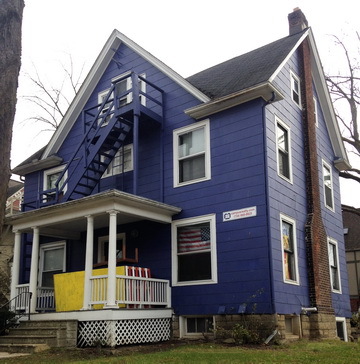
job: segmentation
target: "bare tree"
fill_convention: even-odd
[[[359,120],[360,102],[360,37],[358,32],[356,32],[356,41],[359,47],[348,47],[339,37],[334,36],[336,46],[341,50],[345,58],[345,68],[336,75],[328,75],[326,78],[334,103],[336,115],[342,128],[342,138],[349,153],[351,153],[360,158]],[[354,168],[344,172],[340,172],[341,177],[354,180],[360,183],[360,169]],[[355,50],[355,54],[352,54],[351,50]]]
[[[24,95],[23,98],[36,106],[37,113],[34,115],[29,117],[26,121],[32,121],[38,123],[42,123],[44,127],[41,131],[52,131],[56,130],[59,124],[81,84],[84,64],[79,72],[76,71],[74,65],[71,55],[68,55],[67,63],[60,63],[60,71],[56,73],[63,75],[58,84],[52,85],[44,81],[45,78],[39,72],[35,64],[31,73],[27,73],[26,75],[30,82],[34,87],[34,93],[30,95]]]
[[[10,177],[10,157],[12,133],[17,97],[18,79],[21,62],[21,35],[22,17],[24,5],[24,0],[1,0],[0,3],[0,174],[0,238],[2,235],[3,223],[4,219],[8,184]]]

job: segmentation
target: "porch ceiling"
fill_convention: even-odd
[[[13,226],[13,230],[26,231],[31,231],[31,227],[39,227],[41,235],[58,236],[64,236],[64,231],[70,237],[76,238],[80,232],[86,230],[87,221],[86,216],[90,215],[94,217],[94,229],[108,226],[109,222],[108,211],[117,211],[118,224],[123,224],[143,220],[149,220],[162,223],[171,223],[172,216],[180,212],[180,208],[117,190],[109,190],[104,192],[79,199],[18,214],[7,219],[7,223]]]

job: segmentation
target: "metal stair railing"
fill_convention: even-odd
[[[4,305],[0,306],[0,313],[1,317],[0,326],[0,335],[2,334],[9,328],[16,324],[21,317],[27,316],[30,321],[30,308],[32,296],[32,292],[22,292],[16,296],[12,299],[5,303]]]
[[[115,102],[118,97],[113,97],[116,87],[116,83],[123,79],[118,79],[112,86],[101,104],[91,108],[96,112],[92,115],[92,121],[89,123],[85,123],[85,127],[88,126],[81,141],[67,165],[59,176],[55,184],[55,188],[46,190],[42,192],[42,196],[40,200],[41,205],[46,205],[58,202],[61,195],[64,195],[63,202],[69,198],[76,187],[82,176],[79,177],[77,182],[69,186],[70,182],[73,182],[74,174],[80,168],[85,169],[84,174],[89,165],[88,161],[92,162],[102,145],[98,143],[98,139],[102,137],[102,142],[105,142],[106,138],[113,130],[119,119],[114,117]],[[104,172],[111,161],[111,158],[102,163]],[[99,149],[91,148],[93,143]],[[52,197],[51,201],[47,201],[49,195]],[[89,158],[90,150],[92,150],[92,154]],[[126,93],[118,96],[123,97]],[[106,108],[107,110],[104,114],[103,111]],[[100,179],[102,174],[96,178]],[[132,92],[129,89],[127,93]],[[65,187],[68,190],[65,192]]]

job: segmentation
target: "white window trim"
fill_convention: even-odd
[[[216,317],[212,315],[189,315],[185,316],[180,316],[179,319],[179,330],[180,338],[202,338],[204,337],[203,333],[188,333],[187,330],[187,319],[190,318],[208,318],[212,317],[213,323],[213,333],[204,333],[204,334],[209,336],[216,332]]]
[[[290,71],[291,89],[291,98],[295,105],[297,105],[301,110],[302,108],[301,91],[301,85],[300,78],[292,71]],[[296,102],[293,97],[294,85],[294,81],[295,79],[298,83],[299,87],[299,103]]]
[[[324,160],[322,160],[322,172],[323,188],[324,204],[326,208],[334,212],[335,210],[334,192],[333,185],[333,175],[331,166]],[[327,205],[326,198],[325,175],[324,177],[324,166],[328,169],[330,173],[331,185],[331,197],[333,206],[332,207]]]
[[[343,325],[344,337],[344,341],[347,342],[348,342],[348,336],[347,331],[346,318],[344,317],[336,317],[336,322],[341,322]]]
[[[108,235],[106,236],[102,236],[98,238],[98,251],[97,262],[100,263],[105,261],[104,248],[104,244],[105,242],[109,242],[109,237]],[[120,233],[116,235],[116,240],[122,239],[124,245],[126,246],[126,234],[124,233]]]
[[[336,293],[341,294],[342,292],[341,277],[340,272],[339,253],[338,246],[338,242],[335,240],[329,237],[327,238],[328,246],[328,250],[329,252],[329,247],[330,245],[334,245],[336,249],[336,255],[337,269],[337,273],[339,285],[339,289],[334,289],[333,286],[333,280],[332,276],[331,271],[330,254],[329,257],[329,268],[331,284],[331,288],[333,293]]]
[[[124,148],[124,153],[126,153],[129,149],[131,155],[130,166],[129,164],[128,168],[124,168],[124,173],[128,172],[133,170],[133,144],[127,144],[122,148],[122,147],[118,150],[107,168],[103,174],[101,178],[105,178],[110,177],[116,175],[122,174],[122,170],[116,168],[120,167],[118,166],[113,166],[114,160],[118,157],[122,158],[122,150]],[[111,168],[111,173],[107,173],[107,169]]]
[[[217,271],[217,260],[216,237],[216,214],[211,214],[193,218],[189,218],[173,221],[172,226],[172,286],[187,286],[192,285],[215,284],[218,282]],[[177,228],[180,227],[196,224],[203,223],[205,222],[210,222],[210,229],[211,243],[210,247],[211,261],[211,279],[206,280],[194,281],[190,281],[178,282],[178,270],[177,247]]]
[[[288,284],[299,285],[300,285],[299,273],[298,264],[298,253],[296,229],[296,221],[290,217],[284,214],[280,214],[280,229],[281,251],[282,270],[283,274],[283,281]],[[292,225],[293,229],[292,230],[293,232],[294,250],[295,270],[296,280],[291,280],[286,278],[285,273],[285,266],[283,252],[284,252],[284,248],[282,230],[282,222],[284,221]]]
[[[49,189],[49,186],[47,186],[47,178],[48,176],[56,173],[61,172],[65,169],[66,165],[63,165],[56,167],[46,170],[44,170],[43,177],[43,191],[45,191]],[[66,180],[68,177],[68,171],[66,171],[63,177],[63,180]],[[64,187],[63,192],[65,194],[67,190],[67,182]]]
[[[173,177],[174,183],[173,181],[174,188],[196,183],[202,182],[211,179],[211,173],[210,140],[210,126],[209,119],[187,126],[173,130]],[[179,135],[187,133],[201,128],[204,128],[204,134],[205,164],[205,176],[201,178],[196,179],[184,182],[179,182],[179,158],[178,147]]]
[[[314,109],[315,125],[318,127],[319,126],[318,121],[318,105],[316,97],[315,96],[313,97]]]
[[[64,249],[63,264],[63,272],[67,271],[66,270],[66,241],[58,241],[52,243],[44,244],[40,245],[39,258],[39,263],[38,280],[40,288],[42,285],[42,275],[43,271],[44,255],[44,251],[49,250],[58,249],[59,247],[63,247]]]
[[[276,116],[275,117],[275,124],[276,144],[277,165],[277,170],[278,176],[292,184],[293,182],[292,164],[291,141],[291,129],[280,119]],[[278,128],[278,124],[282,126],[287,132],[288,139],[288,143],[289,167],[289,178],[288,178],[280,173],[279,153],[278,138],[277,134]]]

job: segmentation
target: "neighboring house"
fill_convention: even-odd
[[[11,226],[5,224],[0,241],[0,280],[1,278],[0,287],[0,304],[6,303],[10,297],[10,283],[11,267],[13,255],[14,237]],[[5,216],[9,216],[21,212],[21,206],[24,189],[24,183],[10,179],[8,186]]]
[[[360,209],[344,205],[342,205],[343,222],[344,230],[346,257],[349,284],[349,288],[351,307],[351,312],[358,312],[360,305]]]
[[[329,338],[338,335],[346,339],[350,310],[339,186],[339,171],[349,167],[312,32],[301,10],[297,9],[289,15],[290,35],[258,49],[215,66],[185,79],[124,35],[115,30],[108,40],[50,142],[45,148],[16,167],[13,172],[25,177],[24,212],[9,219],[15,233],[15,250],[12,289],[12,298],[21,292],[32,292],[31,311],[38,320],[77,320],[78,346],[94,345],[99,342],[115,345],[164,340],[174,337],[197,337],[251,316],[268,325],[269,334],[277,327],[283,337]]]

